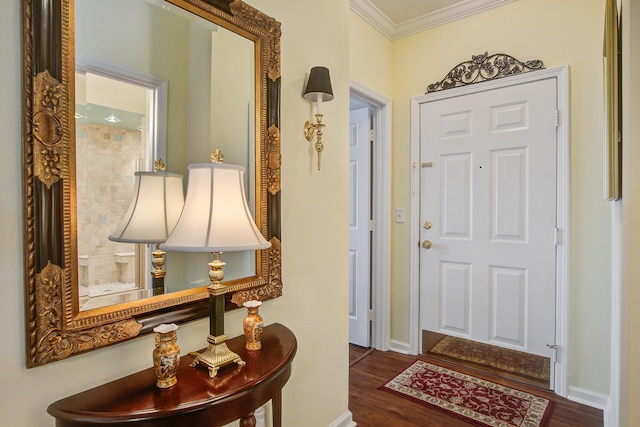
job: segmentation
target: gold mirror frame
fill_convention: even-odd
[[[621,78],[620,74],[621,66],[619,17],[616,0],[607,0],[605,7],[605,16],[603,50],[603,91],[605,107],[604,114],[604,123],[605,127],[604,138],[604,189],[603,196],[605,200],[613,201],[621,198],[622,169],[621,128],[621,88],[620,84]]]
[[[159,323],[181,323],[209,315],[208,294],[205,286],[137,301],[80,312],[78,306],[78,279],[75,178],[75,85],[74,21],[73,0],[22,0],[23,49],[23,208],[27,367],[35,367],[127,340],[148,332]],[[166,0],[255,42],[256,127],[256,224],[273,246],[256,253],[257,275],[228,283],[227,310],[236,307],[249,299],[266,300],[282,295],[280,223],[280,23],[239,0]]]

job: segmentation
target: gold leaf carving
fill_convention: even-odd
[[[240,18],[261,29],[269,35],[267,42],[267,46],[268,68],[267,73],[269,78],[273,81],[277,80],[280,76],[280,48],[281,24],[273,18],[268,16],[242,1],[237,0],[230,4],[230,8],[233,15]]]
[[[267,179],[269,192],[274,195],[280,191],[280,175],[281,161],[280,138],[280,132],[278,127],[272,124],[267,131],[266,151],[267,159]]]
[[[60,267],[49,262],[36,278],[36,310],[37,316],[36,325],[36,364],[39,365],[66,358],[74,354],[123,341],[138,335],[142,325],[131,319],[76,331],[64,331],[62,327],[63,310],[62,299],[62,279],[64,272]]]
[[[65,333],[59,329],[54,328],[50,328],[44,336],[39,339],[38,346],[38,357],[37,364],[39,365],[66,358],[74,354],[117,343],[137,336],[142,326],[133,319],[128,319],[123,321],[112,323],[94,328],[77,331],[72,331]]]
[[[281,271],[281,243],[279,239],[274,237],[270,239],[271,245],[269,249],[272,262],[269,269],[269,283],[264,286],[251,289],[245,291],[237,292],[233,295],[232,302],[241,307],[244,302],[254,300],[263,301],[269,299],[276,298],[282,295],[282,287],[283,289]]]
[[[63,86],[45,70],[34,77],[34,101],[33,105],[34,111],[34,135],[38,141],[47,146],[52,146],[58,143],[62,137],[62,124],[58,113],[60,105],[61,99],[64,93]]]
[[[39,150],[39,163],[38,167],[39,171],[39,175],[45,184],[49,182],[48,186],[53,182],[57,181],[59,177],[61,168],[61,164],[60,160],[61,156],[57,149],[55,148],[43,148]]]
[[[60,179],[61,166],[66,160],[66,145],[61,143],[64,139],[64,127],[60,116],[61,106],[61,100],[66,91],[62,85],[45,70],[33,78],[34,91],[33,96],[33,115],[32,124],[35,148],[34,157],[35,176],[49,187]]]

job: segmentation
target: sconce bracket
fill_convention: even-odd
[[[304,133],[305,136],[308,141],[312,141],[315,133],[316,139],[316,143],[314,144],[315,150],[317,154],[317,167],[320,171],[321,157],[321,153],[323,149],[324,145],[322,141],[322,128],[326,126],[326,125],[322,123],[323,114],[315,114],[316,124],[308,120],[305,122]]]
[[[318,125],[309,120],[308,119],[305,123],[304,130],[304,134],[307,141],[312,141],[314,137],[314,135],[318,127]]]

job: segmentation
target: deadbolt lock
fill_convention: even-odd
[[[429,221],[425,221],[423,225],[424,229],[428,230],[432,228],[432,223]]]
[[[426,240],[422,242],[421,246],[425,249],[430,249],[432,247],[432,243],[428,240]]]

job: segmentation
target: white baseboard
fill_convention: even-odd
[[[609,398],[607,406],[603,409],[603,427],[618,427],[618,418],[615,412],[614,403],[613,405],[614,398]]]
[[[266,427],[265,418],[266,412],[265,407],[264,405],[254,410],[254,414],[256,421],[255,427]]]
[[[393,351],[403,354],[412,354],[411,351],[411,347],[409,343],[403,342],[396,340],[391,340],[390,350]]]
[[[340,417],[330,424],[328,427],[354,427],[358,424],[352,420],[352,414],[349,410]]]
[[[609,405],[609,396],[604,394],[581,388],[572,386],[569,386],[568,390],[568,394],[567,398],[572,401],[586,405],[595,408],[600,409],[604,411]]]

